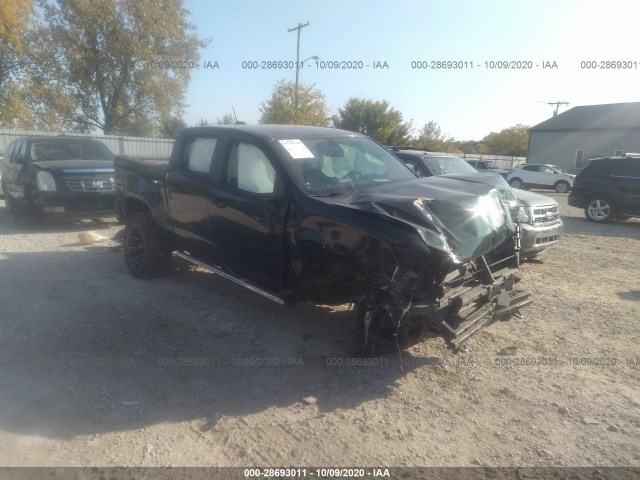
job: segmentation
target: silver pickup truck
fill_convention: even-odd
[[[461,158],[449,153],[430,152],[410,147],[387,147],[390,151],[404,162],[420,177],[428,177],[436,175],[445,175],[469,181],[475,181],[489,183],[494,185],[506,195],[504,199],[508,203],[515,222],[516,216],[521,228],[521,258],[533,258],[538,256],[547,248],[560,240],[563,232],[563,223],[560,218],[558,204],[551,197],[519,189],[512,189],[500,175],[485,171],[479,172]],[[517,203],[512,201],[517,196]]]
[[[519,189],[514,189],[518,202],[519,209],[518,214],[518,220],[521,226],[521,257],[526,258],[538,257],[545,249],[559,241],[563,233],[563,223],[560,217],[558,204],[553,198],[536,193]]]

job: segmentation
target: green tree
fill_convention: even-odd
[[[27,25],[29,24],[33,6],[31,0],[3,0],[0,3],[0,53],[10,50],[14,50],[18,53],[22,53],[23,39],[22,33]]]
[[[262,104],[260,110],[261,114],[260,123],[309,125],[318,126],[329,126],[329,117],[324,94],[319,90],[307,85],[299,84],[298,89],[298,111],[296,115],[295,102],[295,82],[280,80],[274,87],[271,98]]]
[[[201,117],[199,121],[192,126],[197,127],[204,127],[213,126],[216,124],[215,123]]]
[[[348,99],[344,106],[338,110],[338,114],[333,119],[334,127],[362,133],[385,145],[400,145],[408,142],[411,129],[411,122],[404,122],[401,113],[390,106],[388,101],[377,101],[355,97]]]
[[[518,124],[504,129],[497,133],[493,132],[482,139],[482,153],[488,154],[510,156],[526,156],[528,145],[528,132],[529,126]]]
[[[162,122],[162,125],[160,129],[160,133],[161,137],[166,138],[176,139],[181,131],[188,127],[184,120],[180,117],[172,117]]]
[[[42,0],[44,4],[34,41],[40,48],[39,83],[53,85],[63,91],[74,102],[70,122],[76,130],[99,127],[106,134],[127,134],[159,130],[162,122],[182,112],[185,92],[190,76],[190,69],[172,65],[171,61],[182,62],[188,60],[198,63],[199,49],[207,44],[194,33],[194,25],[187,21],[188,12],[183,5],[183,0]]]
[[[457,141],[456,144],[459,150],[466,154],[480,154],[482,150],[482,142],[475,140],[468,140],[466,141]]]
[[[25,34],[32,19],[32,0],[1,0],[0,5],[0,126],[33,128],[33,119],[26,101],[26,95],[21,78],[24,55]]]
[[[216,123],[216,125],[232,125],[236,123],[234,116],[234,115],[230,114],[226,114],[221,118],[217,118]]]
[[[435,121],[431,120],[421,128],[416,138],[412,140],[412,144],[420,148],[431,151],[447,151],[447,149],[453,146],[452,143],[453,139],[442,133],[440,126]]]

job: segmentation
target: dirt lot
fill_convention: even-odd
[[[566,205],[566,195],[555,195],[561,206],[567,236],[538,262],[529,262],[522,267],[523,283],[535,292],[535,303],[525,309],[523,318],[495,323],[472,340],[468,353],[454,354],[439,337],[429,339],[408,351],[401,361],[397,355],[381,358],[374,365],[351,365],[346,355],[348,310],[308,305],[280,307],[223,279],[176,260],[168,276],[154,281],[134,280],[126,270],[120,250],[103,244],[84,246],[78,243],[78,232],[101,229],[104,235],[113,235],[120,227],[114,224],[75,223],[53,224],[27,231],[15,227],[0,202],[0,466],[171,466],[342,466],[365,465],[404,466],[640,466],[640,220],[603,225],[589,224],[580,211]]]

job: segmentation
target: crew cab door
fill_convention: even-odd
[[[251,138],[230,135],[225,142],[224,154],[218,174],[219,181],[211,191],[209,208],[211,241],[215,244],[218,263],[238,275],[274,292],[279,291],[283,286],[285,267],[285,223],[287,210],[286,191],[283,174],[278,169],[277,158],[268,145],[254,142]]]
[[[212,259],[214,247],[211,242],[208,208],[210,190],[213,186],[214,182],[212,174],[215,156],[219,146],[218,138],[214,136],[195,136],[187,139],[182,157],[175,160],[166,177],[167,198],[171,225],[175,239],[180,248],[187,250],[191,254],[207,259]]]

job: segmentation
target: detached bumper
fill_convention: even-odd
[[[563,232],[563,223],[559,219],[558,222],[550,225],[536,227],[528,224],[521,224],[521,257],[527,257],[534,256],[541,252],[550,246],[556,243],[561,239]]]
[[[66,218],[82,218],[91,217],[112,216],[116,214],[115,196],[115,192],[97,193],[69,193],[47,192],[39,192],[37,196],[32,197],[33,204],[37,212],[44,216]]]
[[[452,346],[457,350],[473,335],[493,321],[513,314],[532,302],[532,293],[528,290],[516,289],[515,285],[519,280],[516,268],[505,268],[490,273],[491,282],[483,281],[476,277],[464,281],[448,291],[445,295],[437,304],[413,302],[409,315],[422,317],[426,328],[442,332]]]

